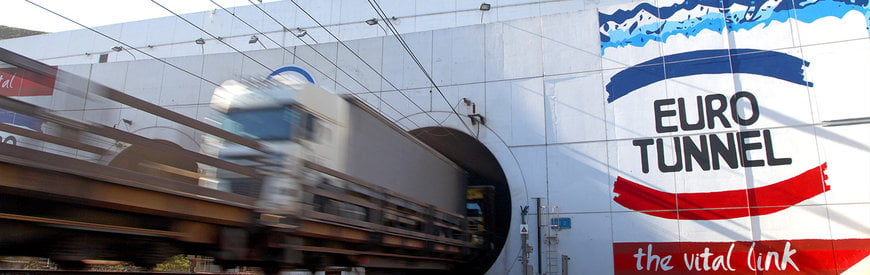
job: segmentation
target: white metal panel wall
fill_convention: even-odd
[[[562,1],[492,10],[488,12],[455,12],[455,21],[401,18],[396,23],[411,46],[447,97],[446,103],[391,36],[348,41],[348,45],[401,90],[396,91],[341,46],[332,42],[314,46],[371,89],[360,97],[407,130],[437,125],[468,131],[490,149],[506,173],[513,205],[534,205],[533,197],[543,197],[545,206],[558,206],[558,216],[572,218],[574,228],[558,232],[559,246],[534,248],[545,253],[544,257],[564,254],[570,256],[569,271],[584,274],[615,273],[614,247],[627,243],[649,244],[814,239],[828,240],[867,239],[870,226],[870,152],[868,124],[832,127],[812,126],[823,121],[870,117],[870,54],[866,18],[854,12],[822,19],[810,24],[793,21],[774,22],[759,30],[731,32],[727,36],[710,31],[689,37],[674,36],[666,43],[651,42],[642,47],[601,48],[598,14],[636,7],[640,2],[583,11],[557,11],[553,7],[591,8],[598,5],[581,1]],[[655,158],[650,161],[652,173],[642,173],[636,139],[672,137],[655,131],[652,100],[683,97],[691,104],[696,95],[722,94],[728,96],[739,90],[749,90],[757,97],[762,115],[757,122],[742,130],[769,129],[779,156],[792,158],[792,165],[659,174]],[[716,220],[684,220],[660,218],[629,209],[615,201],[614,182],[620,177],[646,184],[661,192],[692,193],[754,188],[782,180],[824,162],[831,189],[780,212],[758,216]],[[809,61],[804,76],[814,87],[765,81],[757,75],[738,74],[687,76],[656,82],[610,103],[606,84],[618,73],[653,58],[697,50],[732,47],[776,51]],[[114,88],[127,89],[191,116],[203,118],[213,89],[209,83],[174,74],[165,65],[158,75],[147,73],[161,66],[138,60],[67,68]],[[175,45],[171,54],[155,46],[154,53],[195,56],[168,59],[215,82],[268,72],[237,53],[203,54],[204,47],[187,42]],[[136,127],[161,126],[161,122],[96,100],[85,103],[55,95],[53,100],[32,98],[28,101],[67,108],[68,114],[111,125],[130,114]],[[288,48],[312,63],[311,67],[285,52],[273,50],[251,52],[254,57],[276,67],[292,63],[325,71],[314,78],[330,89],[346,93],[326,76],[358,92],[365,91],[306,46]],[[508,243],[490,274],[519,274],[519,213],[514,211]],[[363,16],[348,14],[348,5],[314,1],[307,3],[325,23],[359,19]],[[439,9],[422,4],[404,1],[382,1],[388,12],[403,16]],[[152,28],[167,28],[174,38],[192,40],[199,36],[169,23],[170,18],[148,22],[148,37],[164,38]],[[142,129],[147,135],[187,144],[187,135],[198,136],[185,130],[162,132]],[[470,125],[462,98],[470,99],[487,119],[486,125]],[[705,129],[671,134],[679,137],[718,134],[737,129]],[[45,38],[36,37],[0,42],[19,49]],[[69,38],[70,50],[81,51],[88,44]],[[127,60],[127,52],[110,52],[111,60]],[[479,3],[455,2],[456,9],[474,8]],[[349,33],[373,25],[347,26],[340,29]],[[651,4],[672,5],[679,1],[646,1]],[[678,123],[676,116],[664,120],[669,126]],[[220,52],[212,40],[207,52]],[[95,62],[93,55],[77,62]],[[829,25],[847,26],[830,32]],[[301,43],[294,39],[285,39],[284,44]],[[189,89],[197,95],[174,92]],[[750,155],[757,158],[765,152],[755,151]],[[515,2],[493,2],[494,7]],[[462,117],[457,118],[449,107],[455,108]],[[609,1],[603,4],[620,4],[628,1]],[[114,45],[99,45],[104,52]],[[309,35],[326,36],[311,29]],[[303,21],[296,12],[296,25]],[[664,158],[673,162],[675,154]],[[538,230],[531,225],[532,237]]]

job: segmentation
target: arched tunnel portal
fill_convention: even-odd
[[[495,157],[480,141],[465,133],[454,129],[443,127],[424,127],[410,131],[410,134],[450,159],[469,173],[469,186],[481,185],[494,187],[494,203],[493,216],[489,222],[485,222],[486,226],[486,235],[490,241],[464,270],[471,274],[482,274],[488,270],[501,252],[507,239],[512,211],[508,183],[502,168]]]

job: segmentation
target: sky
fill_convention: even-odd
[[[160,17],[171,16],[173,15],[149,0],[29,0],[32,2],[43,6],[81,23],[89,27],[93,27]],[[54,32],[77,29],[81,27],[64,19],[43,10],[24,0],[0,0],[0,25],[47,32]],[[175,12],[180,14],[217,9],[218,7],[208,0],[154,0]],[[222,6],[227,7],[250,5],[249,0],[213,0]],[[262,2],[270,2],[276,0],[266,0]],[[256,3],[260,0],[251,0]]]

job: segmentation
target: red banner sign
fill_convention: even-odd
[[[783,240],[744,242],[678,242],[656,243],[613,243],[615,274],[677,273],[681,273],[748,274],[762,273],[767,274],[840,274],[870,255],[870,239],[812,240]]]
[[[0,68],[0,95],[7,96],[44,96],[53,94],[56,75],[42,75],[18,68]]]

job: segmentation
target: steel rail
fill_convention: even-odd
[[[0,143],[0,172],[5,176],[0,179],[0,186],[21,192],[33,192],[97,204],[123,208],[129,211],[149,214],[158,213],[177,217],[199,219],[220,224],[243,225],[250,223],[254,204],[253,198],[183,183],[175,182],[150,175],[133,172],[118,168],[104,166],[81,160],[64,157],[36,150]]]
[[[170,231],[121,226],[85,222],[50,218],[23,215],[4,213],[0,213],[0,219],[30,222],[58,226],[71,227],[76,229],[93,230],[131,235],[133,235],[167,237],[175,238],[184,236],[184,234],[176,232]]]

